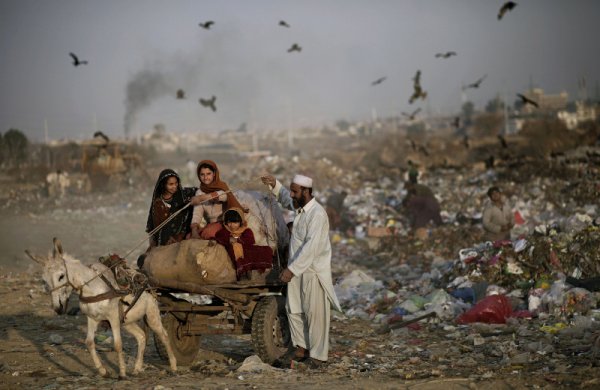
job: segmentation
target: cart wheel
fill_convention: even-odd
[[[268,296],[262,298],[257,304],[252,315],[251,336],[254,349],[263,362],[271,364],[278,358],[286,352],[291,341],[291,337],[287,317],[285,310],[285,302],[283,297],[279,296]]]
[[[194,360],[199,350],[200,342],[200,336],[196,335],[192,336],[182,335],[182,328],[183,324],[174,316],[168,313],[162,316],[162,320],[163,326],[168,335],[168,339],[174,354],[177,360],[177,364],[183,366],[190,365]],[[168,360],[168,355],[164,346],[155,333],[154,338],[154,342],[159,355],[166,361]]]

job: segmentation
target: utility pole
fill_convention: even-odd
[[[529,90],[532,95],[533,93],[534,86],[533,81],[533,77],[530,73],[529,78]]]
[[[507,135],[509,131],[508,124],[508,110],[507,108],[508,104],[506,96],[506,91],[504,91],[504,97],[503,95],[504,105],[503,113],[504,115],[504,135]]]
[[[47,119],[44,119],[44,139],[46,144],[48,144],[49,140],[48,133],[48,126]]]

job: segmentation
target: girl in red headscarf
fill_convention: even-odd
[[[255,239],[252,230],[248,227],[242,210],[238,208],[233,208],[227,210],[224,214],[223,228],[216,233],[215,241],[224,246],[236,267],[238,280],[243,279],[251,279],[252,271],[256,271],[262,274],[267,270],[272,268],[273,258],[273,250],[268,246],[261,246],[255,245]]]
[[[225,182],[221,181],[217,164],[210,160],[202,160],[198,165],[197,170],[200,186],[196,193],[201,203],[194,208],[191,224],[192,233],[191,238],[213,239],[215,235],[222,227],[222,218],[223,210],[227,210],[233,207],[242,208],[240,204]]]

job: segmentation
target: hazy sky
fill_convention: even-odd
[[[530,80],[549,93],[569,92],[571,99],[577,96],[577,78],[585,77],[592,97],[600,77],[600,52],[599,35],[600,0],[523,0],[499,22],[496,17],[503,0],[374,0],[170,1],[0,0],[0,132],[16,127],[35,139],[44,139],[44,120],[48,121],[50,139],[91,137],[95,126],[110,135],[123,136],[126,114],[131,120],[131,135],[149,131],[155,123],[163,123],[169,131],[210,131],[237,127],[244,121],[256,128],[286,128],[344,119],[368,119],[374,107],[380,116],[398,115],[420,107],[431,112],[453,113],[461,107],[460,86],[488,74],[480,89],[468,91],[467,98],[481,106],[499,93],[514,102],[515,93],[528,89]],[[416,70],[422,70],[421,84],[429,95],[427,101],[408,105]],[[217,113],[199,105],[198,97],[217,96]],[[68,53],[72,51],[90,64],[74,68]],[[459,55],[445,60],[433,58],[436,52],[455,50]],[[215,25],[209,30],[201,29],[197,23],[214,19]],[[187,100],[174,99],[178,88],[186,90]],[[302,52],[286,53],[294,42],[303,47]],[[385,75],[388,79],[374,88],[370,82]],[[291,28],[277,26],[281,18],[290,24]]]

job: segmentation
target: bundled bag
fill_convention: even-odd
[[[237,279],[235,267],[231,261],[224,247],[212,241],[197,239],[191,239],[169,245],[153,248],[147,255],[143,265],[144,271],[151,277],[159,281],[162,279],[201,284],[222,284],[235,283]]]

